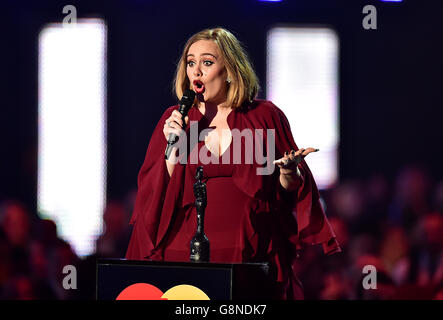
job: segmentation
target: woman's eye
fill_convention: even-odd
[[[196,63],[193,61],[188,61],[187,63],[189,67],[191,67]]]
[[[204,63],[205,66],[209,66],[213,64],[213,62],[209,60],[205,60]]]

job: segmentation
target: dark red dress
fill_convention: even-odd
[[[202,164],[207,191],[207,206],[205,210],[205,232],[209,239],[211,248],[210,257],[210,262],[242,262],[245,255],[244,251],[248,235],[252,232],[249,222],[249,213],[245,204],[249,201],[248,196],[239,189],[235,184],[232,177],[235,164],[216,164],[210,163],[205,165],[200,162],[197,164],[189,164],[190,172],[196,172],[197,166]],[[177,211],[177,218],[165,244],[164,259],[168,261],[189,261],[190,249],[190,242],[196,231],[196,206],[188,206]],[[211,156],[220,159],[220,157],[213,156],[202,141],[195,147]],[[227,151],[231,149],[232,144]]]
[[[168,174],[164,158],[166,143],[162,130],[164,122],[178,106],[173,106],[165,112],[154,131],[138,180],[139,187],[132,220],[134,227],[126,258],[174,261],[189,261],[190,243],[196,228],[196,211],[194,205],[193,187],[197,166],[203,165],[204,181],[207,186],[207,206],[205,212],[205,232],[210,241],[210,262],[269,262],[272,278],[276,288],[276,298],[289,299],[303,297],[300,283],[291,268],[298,251],[306,245],[322,244],[326,255],[340,250],[319,201],[319,194],[311,173],[304,160],[299,166],[303,179],[296,191],[288,192],[281,187],[279,180],[279,171],[277,167],[267,175],[257,175],[257,169],[266,166],[255,161],[251,163],[243,159],[238,165],[233,162],[233,142],[220,158],[211,154],[202,140],[193,146],[188,144],[187,162],[177,164],[170,178]],[[297,150],[288,122],[282,111],[269,101],[257,100],[231,113],[226,117],[230,129],[264,129],[264,153],[271,157],[267,129],[273,129],[275,136],[275,159],[281,158],[284,152],[292,149]],[[192,124],[200,131],[208,127],[208,119],[196,108],[191,108],[188,114],[190,122],[186,129],[189,138]],[[197,156],[195,162],[190,161],[196,152],[205,152],[220,163],[202,164]],[[245,154],[245,140],[241,139],[241,151]],[[231,160],[223,163],[222,158]]]

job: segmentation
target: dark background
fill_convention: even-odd
[[[352,1],[284,0],[279,3],[269,3],[252,0],[222,1],[153,1],[149,0],[73,1],[7,1],[0,3],[1,60],[0,85],[0,199],[20,199],[30,208],[36,208],[38,74],[38,35],[42,27],[48,22],[63,22],[62,8],[68,4],[76,6],[78,17],[104,17],[108,27],[107,104],[108,123],[107,156],[107,188],[108,198],[120,198],[136,186],[136,179],[153,129],[165,109],[176,102],[171,85],[176,63],[186,40],[193,34],[207,27],[222,26],[232,31],[244,44],[249,52],[262,86],[259,97],[266,98],[266,34],[271,27],[279,24],[302,25],[318,24],[333,27],[340,37],[340,181],[350,178],[363,178],[379,173],[391,179],[403,165],[414,163],[423,165],[436,181],[443,177],[442,159],[443,79],[443,27],[442,22],[443,6],[440,1],[404,1],[400,3],[389,3],[378,1]],[[367,3],[377,7],[378,30],[363,30],[363,8]]]

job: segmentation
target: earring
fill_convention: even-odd
[[[231,82],[231,81],[228,77],[227,80],[226,80],[229,85]]]

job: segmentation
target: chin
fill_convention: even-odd
[[[199,94],[198,97],[199,101],[202,102],[208,103],[212,103],[215,101],[211,98],[213,97],[208,97],[204,92],[203,94]]]

